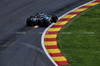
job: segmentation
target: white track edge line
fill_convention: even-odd
[[[47,31],[54,23],[53,22],[50,26],[45,29],[42,35],[41,40],[42,47],[48,57],[55,66],[58,66],[48,53],[44,45],[44,38],[45,34]]]
[[[48,53],[44,45],[44,38],[45,34],[50,27],[54,25],[54,23],[53,23],[48,27],[46,28],[42,34],[41,39],[41,44],[43,49],[47,56],[55,66],[58,66]],[[69,11],[60,17],[59,16],[58,20],[62,18],[64,16],[76,9],[78,9],[78,8],[83,6],[89,3],[96,1],[97,0],[93,0],[91,1],[86,3],[75,8]]]

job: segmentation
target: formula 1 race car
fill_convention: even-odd
[[[51,23],[55,23],[58,19],[59,18],[55,15],[48,15],[44,13],[37,13],[33,16],[29,16],[31,17],[27,18],[26,23],[27,26],[32,26],[39,25],[41,27],[46,27],[50,25]]]

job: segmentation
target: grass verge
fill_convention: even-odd
[[[64,26],[58,34],[57,40],[59,48],[62,52],[63,54],[67,59],[69,63],[69,65],[67,66],[100,66],[100,4],[97,5],[85,11],[67,23],[66,26]]]

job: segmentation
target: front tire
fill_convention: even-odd
[[[51,22],[54,23],[52,22],[56,23],[58,19],[59,18],[55,15],[52,15],[52,19]]]

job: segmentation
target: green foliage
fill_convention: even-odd
[[[69,63],[69,66],[100,66],[100,4],[97,5],[85,11],[79,15],[77,16],[64,26],[58,34],[57,41],[58,39],[58,45],[63,54],[67,59]]]

